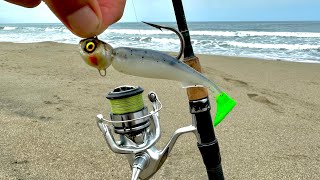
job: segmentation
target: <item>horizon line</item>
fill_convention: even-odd
[[[217,20],[219,21],[187,21],[187,23],[192,23],[197,22],[197,23],[201,22],[205,23],[209,22],[216,23],[229,23],[246,22],[320,22],[320,20],[261,20],[263,21],[255,20],[248,20],[242,21],[230,20],[222,21]],[[62,24],[63,26],[63,23],[59,22],[8,22],[0,22],[0,24]],[[113,24],[122,23],[139,23],[143,21],[119,21]],[[177,21],[150,21],[148,22],[163,23],[174,23]]]

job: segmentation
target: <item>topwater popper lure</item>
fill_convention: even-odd
[[[218,125],[233,108],[236,104],[236,102],[205,76],[179,60],[184,50],[184,42],[183,37],[179,32],[172,28],[149,23],[145,23],[159,29],[164,28],[175,32],[179,37],[181,42],[181,46],[179,54],[176,58],[161,52],[153,50],[136,48],[122,47],[114,48],[110,45],[100,40],[96,37],[89,38],[81,40],[79,44],[81,56],[87,64],[98,69],[100,75],[105,76],[106,74],[106,70],[111,64],[116,70],[125,74],[149,78],[164,79],[180,81],[181,82],[188,87],[204,86],[208,88],[214,95],[216,97],[217,107],[216,115],[214,121],[214,126]]]

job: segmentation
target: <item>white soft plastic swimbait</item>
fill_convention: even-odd
[[[188,86],[206,86],[215,95],[217,103],[217,108],[216,117],[213,123],[216,125],[229,113],[236,104],[234,100],[230,98],[227,94],[223,92],[211,81],[206,77],[189,66],[175,58],[171,56],[161,52],[147,49],[143,49],[124,47],[112,48],[112,46],[94,37],[86,39],[80,41],[80,53],[85,62],[89,65],[98,69],[101,75],[106,75],[106,69],[111,65],[118,71],[126,74],[148,78],[165,79],[179,81]]]
[[[113,48],[108,44],[96,38],[88,38],[80,42],[80,49],[81,55],[87,64],[96,68],[100,71],[104,71],[111,65],[118,71],[126,74],[149,78],[162,79],[175,80],[183,83],[183,85],[190,86],[203,86],[207,87],[216,95],[220,94],[222,91],[211,81],[206,77],[189,66],[173,57],[158,51],[146,49],[131,48],[125,47]]]

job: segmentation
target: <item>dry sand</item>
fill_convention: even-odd
[[[107,146],[95,122],[95,115],[101,113],[107,115],[110,110],[104,95],[117,86],[125,84],[138,85],[144,88],[146,92],[155,91],[164,105],[161,116],[162,137],[157,146],[162,147],[168,140],[174,130],[191,123],[185,91],[177,82],[139,78],[118,73],[112,68],[108,69],[108,76],[104,78],[100,77],[95,69],[89,67],[81,60],[76,45],[46,43],[24,44],[0,43],[0,179],[129,179],[131,173],[124,155],[114,154]],[[253,59],[199,55],[205,74],[238,101],[238,105],[234,110],[215,130],[220,143],[225,179],[253,180],[262,179],[316,179],[320,177],[320,64],[309,64],[275,61],[266,61]],[[166,163],[152,179],[206,179],[206,173],[193,134],[180,137]],[[211,96],[212,105],[215,101]],[[147,104],[146,93],[144,95]]]

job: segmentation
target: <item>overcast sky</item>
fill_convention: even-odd
[[[320,0],[183,0],[185,12],[188,21],[307,21],[311,21],[320,20]],[[162,21],[166,22],[175,20],[172,4],[172,0],[127,0],[126,8],[122,19],[120,20],[123,22],[151,21],[152,22]],[[39,6],[37,8],[31,9],[22,8],[8,3],[4,1],[0,1],[0,23],[54,23],[59,21],[43,3]],[[134,5],[133,7],[132,1],[134,1]],[[136,12],[137,18],[136,17],[134,12]]]

